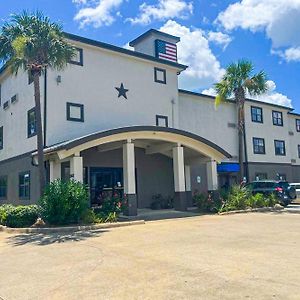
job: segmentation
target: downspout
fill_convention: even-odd
[[[246,178],[249,183],[250,180],[249,176],[248,159],[247,145],[246,140],[246,130],[245,121],[244,123],[244,131],[243,135],[244,143],[244,150],[245,166],[245,172]]]
[[[47,129],[47,69],[45,69],[44,78],[44,125],[43,123],[44,131],[44,148],[46,147],[47,141],[46,143],[47,139],[46,135]]]

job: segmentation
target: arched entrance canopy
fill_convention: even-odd
[[[131,127],[126,127],[104,131],[98,132],[82,137],[56,145],[45,149],[45,155],[50,156],[56,153],[61,160],[74,155],[92,147],[120,141],[132,140],[132,141],[141,139],[146,140],[156,140],[174,143],[194,150],[218,162],[231,157],[229,153],[214,143],[202,137],[192,133],[178,129],[153,126],[133,126]]]

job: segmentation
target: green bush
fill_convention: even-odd
[[[47,222],[51,224],[69,224],[76,223],[80,222],[80,219],[84,212],[88,208],[89,202],[89,197],[88,193],[87,188],[83,183],[77,182],[73,180],[67,181],[56,180],[47,186],[44,194],[39,203],[42,209],[42,213],[43,219]]]
[[[242,187],[238,185],[234,185],[229,192],[227,199],[224,203],[220,210],[223,211],[237,210],[241,210],[246,209],[249,205],[249,198],[251,197],[251,193],[244,187]]]
[[[193,203],[198,207],[200,211],[207,212],[218,212],[222,204],[222,199],[220,193],[211,193],[211,192],[207,194],[203,193],[195,193],[193,197]]]
[[[258,193],[249,197],[248,203],[251,208],[259,208],[268,206],[267,203],[267,197],[262,194]]]
[[[116,196],[105,198],[101,206],[94,209],[94,211],[99,221],[99,222],[103,223],[108,222],[116,222],[120,213],[122,212],[125,207],[125,200],[116,195]]]
[[[86,224],[90,224],[102,222],[101,221],[99,218],[92,209],[86,209],[81,216],[81,218],[80,218],[82,222],[82,223]]]
[[[29,227],[35,223],[40,214],[40,207],[36,205],[19,206],[7,205],[2,205],[4,206],[0,206],[0,224],[3,225],[10,227],[16,228],[25,227]]]

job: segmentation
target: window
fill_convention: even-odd
[[[0,83],[0,107],[2,103],[1,97],[1,93],[2,87]]]
[[[76,48],[75,50],[75,54],[71,60],[68,62],[71,64],[80,65],[78,66],[83,66],[83,49],[79,48]]]
[[[298,145],[298,156],[300,159],[300,145]]]
[[[12,97],[11,98],[11,102],[12,104],[17,102],[18,100],[18,95],[16,94]]]
[[[24,172],[19,174],[19,198],[24,199],[30,199],[30,172],[28,171]]]
[[[285,148],[285,141],[280,140],[276,140],[274,141],[275,149],[275,155],[285,156],[286,155]]]
[[[84,122],[84,105],[80,104],[73,103],[67,102],[67,120],[69,121]]]
[[[268,178],[267,173],[257,173],[256,172],[255,177],[257,181],[262,180],[267,180]]]
[[[5,110],[9,108],[9,101],[5,101],[7,102],[4,102],[3,107],[4,111]]]
[[[0,199],[6,199],[7,195],[7,176],[0,176]]]
[[[277,179],[279,180],[286,181],[287,179],[287,178],[286,174],[282,173],[278,173],[277,175]],[[281,187],[284,187],[282,185],[281,183]],[[285,187],[288,188],[288,186]]]
[[[27,132],[28,138],[29,138],[36,135],[36,115],[35,108],[32,108],[32,109],[28,111],[27,116]]]
[[[154,69],[154,81],[158,83],[166,84],[166,71],[165,69],[155,68]]]
[[[263,123],[263,113],[262,108],[258,107],[251,106],[251,114],[252,122]]]
[[[253,138],[253,148],[254,154],[265,154],[265,142],[263,138]]]
[[[283,119],[282,112],[274,111],[272,111],[273,125],[279,126],[283,126]]]
[[[300,132],[300,119],[296,119],[296,131],[299,132]]]
[[[156,116],[156,126],[164,127],[168,127],[168,118],[167,116],[157,115]]]
[[[0,127],[0,150],[2,150],[4,145],[4,138],[3,127],[4,126]]]

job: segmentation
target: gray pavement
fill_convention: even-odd
[[[0,299],[10,300],[15,299],[169,299],[299,299],[300,283],[300,217],[297,213],[256,213],[221,216],[199,216],[187,218],[148,222],[144,225],[62,235],[56,234],[25,234],[11,235],[0,231]]]

